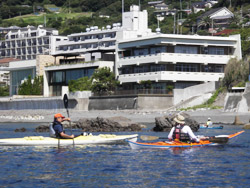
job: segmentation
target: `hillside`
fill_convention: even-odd
[[[121,0],[77,0],[71,1],[57,0],[53,1],[47,0],[28,0],[24,1],[20,0],[7,0],[9,1],[0,0],[1,7],[0,8],[0,27],[6,27],[14,25],[22,27],[26,27],[28,25],[32,25],[37,26],[43,24],[44,26],[58,29],[61,35],[67,35],[73,33],[85,31],[87,27],[95,25],[100,28],[113,23],[121,22],[122,2]],[[199,0],[182,1],[176,0],[164,0],[164,2],[168,7],[169,10],[176,10],[177,14],[175,18],[171,15],[165,16],[163,20],[158,22],[155,14],[156,10],[147,3],[153,0],[124,0],[124,11],[129,11],[129,7],[133,4],[137,4],[140,2],[141,9],[147,9],[149,17],[149,26],[154,32],[159,23],[162,33],[171,33],[192,34],[196,33],[200,35],[209,35],[207,25],[204,25],[207,27],[198,28],[197,23],[197,17],[204,13],[202,12],[188,14],[184,11],[177,11],[179,10],[190,9],[191,5]],[[250,22],[250,4],[249,0],[228,1],[220,0],[218,2],[212,9],[220,7],[226,7],[235,14],[235,19],[231,21],[229,29],[242,29],[246,23]],[[178,27],[174,27],[174,20],[182,19],[182,25]],[[206,11],[211,10],[206,7]],[[205,23],[211,25],[211,19],[209,23]],[[238,31],[238,33],[244,32],[246,31]],[[248,39],[247,35],[244,40]]]

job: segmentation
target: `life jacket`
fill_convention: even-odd
[[[212,126],[213,122],[212,124],[212,121],[207,121],[206,125],[207,123],[207,126]]]
[[[174,139],[185,142],[188,141],[190,141],[190,138],[188,134],[186,133],[182,133],[181,131],[185,125],[179,125],[181,126],[176,126],[174,131],[173,134],[173,139]]]
[[[53,127],[54,123],[50,123],[49,126],[50,133],[50,137],[54,138],[58,137],[56,135],[56,133]]]
[[[50,136],[54,138],[62,138],[60,134],[54,130],[54,126],[57,124],[54,122],[49,124],[51,125],[49,126],[50,130]],[[64,129],[63,132],[65,133]]]

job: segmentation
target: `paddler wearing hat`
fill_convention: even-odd
[[[173,126],[168,136],[168,139],[171,140],[176,140],[184,142],[190,142],[188,141],[195,142],[199,142],[199,139],[195,136],[193,132],[189,126],[185,125],[185,117],[179,114],[173,119],[175,123],[175,124],[174,128]]]
[[[70,118],[65,118],[62,114],[58,113],[54,115],[53,129],[54,129],[56,137],[58,138],[67,139],[71,138],[72,140],[75,136],[73,134],[71,135],[64,134],[66,133],[64,132],[62,122],[65,121],[70,121]]]

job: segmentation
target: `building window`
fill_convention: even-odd
[[[157,72],[162,71],[166,71],[166,65],[152,65],[150,69],[151,69],[151,72]]]
[[[198,52],[198,51],[197,47],[187,46],[176,46],[175,49],[175,53],[179,53],[192,54],[197,54]]]
[[[224,72],[223,67],[223,65],[216,65],[215,68],[215,72],[223,73]]]
[[[198,69],[197,65],[193,64],[177,64],[175,67],[175,71],[186,72],[198,72]]]
[[[138,49],[134,50],[134,55],[137,56],[148,55],[148,49]]]
[[[208,51],[209,54],[220,55],[224,55],[225,53],[224,52],[224,48],[210,47]]]

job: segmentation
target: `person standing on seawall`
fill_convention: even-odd
[[[189,126],[185,125],[185,117],[179,114],[174,118],[175,124],[174,128],[173,126],[168,136],[168,139],[171,140],[178,140],[184,142],[190,142],[188,141],[195,142],[199,142],[200,140],[195,136],[193,132]]]
[[[64,132],[62,122],[65,121],[70,121],[70,118],[65,118],[62,114],[58,113],[54,115],[53,128],[55,132],[55,134],[57,138],[66,139],[72,139],[76,136],[72,135],[68,135],[64,133],[66,132]]]

